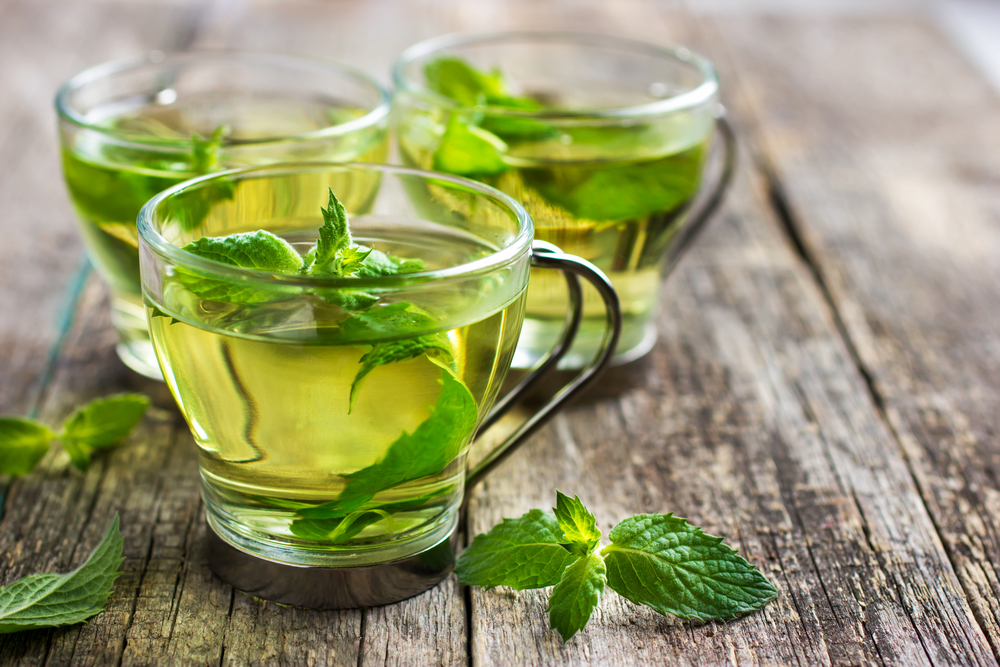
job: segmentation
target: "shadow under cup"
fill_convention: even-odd
[[[624,323],[615,363],[626,363],[645,354],[654,346],[662,280],[719,201],[728,176],[712,187],[703,188],[719,112],[717,75],[709,60],[682,47],[671,48],[603,35],[556,32],[510,32],[437,37],[408,48],[394,64],[394,122],[401,160],[405,165],[463,176],[491,185],[522,203],[534,221],[536,239],[551,242],[569,254],[588,260],[609,277],[621,301]],[[562,325],[567,288],[557,273],[533,271],[526,306],[524,331],[514,361],[515,367],[530,367],[550,348]],[[573,347],[559,367],[580,368],[601,345],[605,314],[598,292],[585,285],[583,325]],[[727,129],[722,127],[727,152],[732,146]]]
[[[532,243],[532,223],[519,205],[489,188],[460,179],[380,165],[298,164],[231,171],[190,181],[156,196],[143,210],[138,221],[143,298],[156,355],[166,381],[190,427],[198,447],[207,519],[215,533],[235,548],[274,562],[317,567],[356,567],[404,559],[443,541],[453,532],[462,500],[469,442],[494,401],[510,365],[522,323]],[[195,239],[266,230],[287,240],[304,259],[316,242],[330,187],[345,205],[354,241],[409,272],[358,278],[328,278],[245,269],[211,261],[182,249]],[[186,212],[206,199],[216,201],[195,230],[185,224]],[[220,187],[232,194],[221,201],[212,192]]]

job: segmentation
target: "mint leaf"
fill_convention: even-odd
[[[105,536],[83,565],[68,574],[39,574],[28,576],[0,589],[0,634],[79,623],[101,612],[112,591],[114,581],[122,574],[118,570],[123,560],[123,541],[119,528],[119,520],[117,514]]]
[[[430,314],[408,302],[399,302],[352,315],[341,324],[341,334],[345,340],[360,340],[390,337],[422,332],[435,328],[440,324]]]
[[[118,443],[126,437],[138,423],[150,405],[150,398],[141,394],[118,394],[93,401],[76,411],[64,425],[63,430],[59,437],[64,444],[71,442],[88,448],[97,449],[107,448]]]
[[[597,527],[594,515],[583,505],[578,496],[571,498],[557,491],[557,504],[553,511],[567,539],[574,548],[572,550],[579,555],[583,556],[591,553],[600,542],[601,532]]]
[[[352,242],[345,206],[333,194],[332,188],[328,188],[328,208],[321,208],[324,220],[324,224],[320,229],[311,265],[307,268],[311,274],[318,275],[330,274],[338,276],[344,275],[337,270],[336,263],[339,251],[349,248]]]
[[[348,412],[350,413],[353,408],[361,382],[366,375],[379,366],[415,358],[423,355],[434,358],[446,363],[450,363],[454,361],[452,346],[446,334],[442,333],[434,333],[421,336],[414,338],[375,343],[371,350],[361,357],[360,362],[362,367],[356,375],[351,387]]]
[[[345,311],[349,312],[364,311],[372,307],[379,301],[379,297],[361,290],[343,289],[321,289],[314,292],[321,298],[328,302],[341,307]]]
[[[186,245],[182,249],[201,257],[232,266],[281,274],[298,274],[303,264],[302,258],[287,241],[265,230],[235,234],[223,237],[203,237]],[[244,282],[204,276],[187,269],[177,268],[176,275],[180,283],[189,291],[203,299],[222,302],[250,304],[279,300],[295,293],[295,287],[268,286],[255,282]]]
[[[501,155],[507,150],[507,146],[499,137],[485,130],[466,123],[456,114],[452,114],[433,159],[433,170],[464,176],[477,176],[481,177],[503,173],[509,169],[508,165],[502,161]]]
[[[393,257],[376,249],[371,249],[357,273],[357,277],[377,277],[416,272],[424,270],[425,264],[422,260]]]
[[[23,475],[31,471],[48,451],[51,441],[57,437],[49,428],[31,420],[12,417],[0,418],[0,474]]]
[[[289,530],[297,537],[334,544],[348,541],[354,537],[370,525],[387,518],[389,514],[383,510],[352,512],[343,517],[328,519],[314,519],[306,518],[293,520],[289,526]]]
[[[471,437],[478,420],[478,409],[474,398],[465,385],[456,377],[450,368],[442,366],[442,389],[429,417],[410,434],[405,432],[390,445],[383,459],[372,465],[345,476],[348,481],[334,505],[329,505],[327,512],[338,512],[337,507],[355,509],[374,497],[377,493],[402,483],[439,473],[455,458]],[[442,365],[432,358],[432,363]]]
[[[259,230],[254,232],[235,234],[223,237],[203,237],[184,246],[183,250],[210,260],[237,267],[284,274],[295,274],[301,269],[303,262],[302,258],[288,242],[268,231]]]
[[[498,70],[488,73],[479,71],[460,58],[454,57],[439,57],[424,66],[425,81],[429,89],[465,105],[473,105],[489,103],[493,100],[506,97],[505,85],[501,74]]]
[[[505,519],[487,533],[478,535],[457,560],[456,573],[462,584],[480,586],[488,589],[504,585],[520,590],[547,587],[558,583],[564,570],[579,558],[562,546],[565,538],[555,516],[533,508],[519,519]]]
[[[547,200],[563,208],[576,217],[597,221],[612,221],[627,220],[670,211],[688,202],[697,193],[704,154],[704,148],[700,146],[669,157],[639,163],[615,162],[602,163],[599,167],[578,170],[575,179],[565,177],[561,172],[541,169],[524,171],[525,184],[536,190]]]
[[[365,261],[372,251],[371,249],[366,251],[357,246],[353,246],[341,250],[336,261],[337,271],[338,275],[345,277],[353,277],[362,267]]]
[[[224,135],[228,133],[230,128],[226,125],[221,125],[215,129],[210,138],[204,140],[199,134],[193,134],[191,138],[192,150],[192,164],[194,171],[200,174],[207,174],[221,169],[218,153],[224,139]]]
[[[557,630],[565,643],[580,630],[585,627],[598,603],[607,581],[605,562],[599,554],[591,553],[580,558],[565,568],[559,581],[555,586],[549,599],[550,628]]]
[[[68,441],[62,443],[64,449],[69,456],[71,462],[80,472],[85,473],[89,470],[91,450],[82,444],[72,441]]]
[[[777,595],[776,590],[761,573],[730,547],[722,543],[722,538],[709,535],[671,514],[640,514],[620,522],[610,533],[612,544],[602,550],[607,568],[608,582],[611,588],[631,601],[648,606],[663,614],[672,614],[681,618],[701,621],[727,619],[758,609]]]

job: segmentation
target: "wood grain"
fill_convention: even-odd
[[[104,291],[95,278],[88,281],[63,342],[55,311],[69,288],[79,251],[53,159],[30,158],[17,186],[0,182],[0,203],[18,202],[17,216],[0,219],[6,233],[25,219],[66,239],[46,258],[59,268],[10,278],[9,262],[30,258],[13,244],[1,246],[0,409],[13,412],[38,408],[43,421],[58,422],[82,400],[125,389],[150,392],[157,404],[136,434],[81,476],[56,451],[11,488],[0,530],[0,583],[37,571],[66,570],[83,560],[115,512],[121,514],[127,561],[107,610],[85,626],[0,636],[2,664],[621,665],[661,664],[994,665],[997,636],[995,451],[997,345],[987,308],[996,303],[996,158],[971,149],[997,145],[986,120],[997,104],[932,31],[908,18],[698,21],[677,5],[641,1],[337,2],[211,4],[203,17],[200,46],[289,51],[347,60],[386,81],[389,62],[404,46],[442,32],[532,27],[580,29],[694,44],[720,61],[747,147],[727,208],[666,284],[659,342],[650,357],[605,379],[606,391],[565,411],[473,493],[469,531],[485,531],[502,517],[554,504],[554,488],[583,496],[605,530],[634,512],[673,511],[724,537],[774,580],[781,596],[761,612],[727,624],[685,625],[606,593],[590,625],[566,646],[547,627],[545,592],[466,591],[452,578],[420,597],[377,609],[325,612],[285,608],[242,595],[213,576],[206,566],[195,447],[163,386],[137,379],[115,359]],[[0,54],[17,53],[17,67],[0,68],[0,91],[18,83],[48,34],[76,41],[39,58],[72,59],[148,48],[182,22],[189,5],[75,4],[53,23],[32,0],[0,2]],[[934,86],[968,114],[968,128],[958,127],[932,92],[834,58],[845,43],[867,62],[880,57],[914,77],[932,70]],[[30,142],[54,144],[54,129],[20,123],[26,132],[0,131],[0,155],[19,157]],[[961,243],[931,214],[954,206],[967,215],[946,218],[974,242]],[[771,195],[783,192],[794,216],[791,236]],[[18,94],[41,110],[42,86],[31,84]],[[8,35],[29,25],[36,36],[11,43]],[[22,113],[0,96],[0,119]]]
[[[789,225],[821,279],[873,392],[907,457],[925,503],[995,655],[1000,652],[997,564],[1000,560],[1000,520],[997,513],[1000,419],[1000,330],[996,314],[1000,298],[1000,130],[997,125],[1000,99],[924,18],[904,17],[814,21],[772,18],[717,22],[718,32],[731,49],[742,102],[755,130],[757,157],[771,176],[789,213]]]

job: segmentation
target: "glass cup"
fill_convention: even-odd
[[[657,341],[655,324],[662,281],[722,199],[732,172],[735,142],[717,101],[718,78],[709,60],[683,47],[669,48],[609,36],[542,32],[442,36],[408,48],[395,62],[393,114],[401,160],[405,165],[465,176],[493,186],[522,203],[534,221],[536,237],[592,262],[610,278],[621,299],[625,325],[614,363],[625,363],[645,355]],[[524,329],[513,366],[530,368],[558,336],[566,300],[566,287],[556,275],[533,275],[526,303]],[[603,313],[598,292],[586,288],[583,329],[562,367],[580,367],[592,356],[602,337]],[[713,186],[703,187],[716,127],[724,138],[718,180]]]
[[[620,312],[612,286],[596,268],[533,239],[532,220],[518,203],[492,188],[464,179],[386,165],[301,163],[234,170],[194,179],[157,195],[143,208],[138,220],[140,265],[146,314],[160,368],[197,442],[207,518],[213,533],[212,566],[224,579],[263,598],[312,607],[362,606],[398,600],[425,589],[447,574],[448,560],[426,572],[436,548],[446,545],[456,526],[465,488],[479,480],[564,402],[592,381],[611,359],[620,328]],[[496,420],[529,390],[538,373],[525,379],[491,411],[509,367],[521,330],[530,266],[561,270],[573,295],[562,336],[547,364],[551,368],[570,345],[583,309],[578,275],[596,287],[608,306],[604,344],[586,371],[469,471],[465,459],[475,432]],[[194,240],[264,229],[286,239],[305,257],[316,240],[330,187],[344,203],[355,242],[393,257],[414,260],[414,272],[361,278],[327,278],[244,269],[205,259],[182,249]],[[329,585],[328,572],[345,570],[361,591]],[[196,229],[187,225],[188,211],[211,201]],[[371,578],[371,567],[387,564],[397,575]],[[318,570],[326,580],[302,580]],[[225,200],[213,195],[220,188],[232,194]],[[419,567],[401,566],[417,557]]]
[[[164,189],[198,175],[236,167],[291,161],[385,161],[388,149],[388,94],[368,75],[340,65],[285,56],[242,53],[181,53],[166,55],[156,51],[147,57],[104,64],[77,74],[63,86],[56,97],[64,176],[91,262],[111,289],[112,321],[119,335],[118,354],[129,367],[148,377],[160,379],[141,301],[136,216],[145,202]],[[196,227],[213,200],[209,199],[188,209],[188,225]],[[225,200],[231,196],[226,189],[216,189],[210,195]]]

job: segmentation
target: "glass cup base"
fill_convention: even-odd
[[[207,541],[209,564],[215,574],[238,589],[254,596],[282,604],[315,609],[349,609],[389,604],[410,598],[432,588],[448,576],[454,566],[458,531],[453,529],[442,539],[416,554],[398,561],[359,567],[322,567],[295,565],[273,561],[248,552],[220,536],[210,520]]]
[[[328,545],[285,543],[275,536],[237,523],[221,509],[208,500],[206,506],[206,518],[211,529],[223,540],[243,552],[260,559],[295,567],[338,568],[353,568],[380,565],[406,559],[423,552],[445,540],[454,532],[458,522],[458,507],[453,508],[435,520],[432,525],[425,527],[412,537],[402,536],[390,541],[372,544]]]
[[[512,368],[525,369],[533,367],[553,346],[563,331],[565,321],[526,317],[512,363]],[[616,354],[611,362],[611,366],[620,366],[639,359],[652,350],[657,340],[657,332],[654,321],[645,316],[625,316]],[[558,365],[558,370],[576,370],[582,368],[592,361],[602,346],[605,332],[605,322],[603,318],[585,318],[570,350]]]

